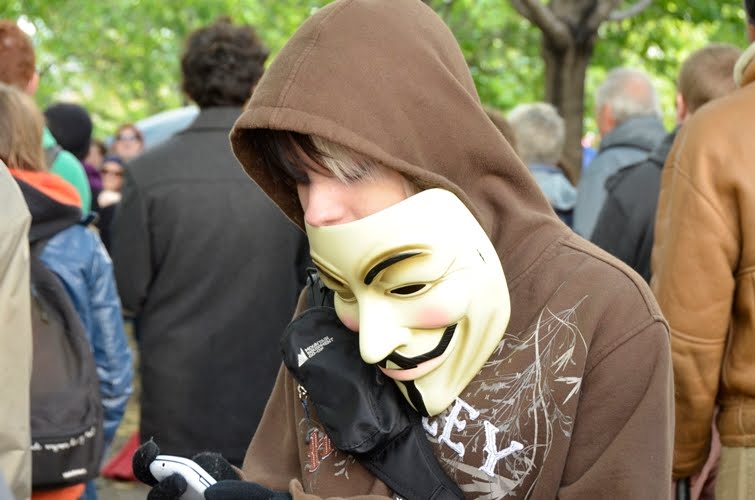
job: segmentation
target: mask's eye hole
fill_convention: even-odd
[[[414,294],[426,288],[428,286],[425,284],[413,284],[411,285],[401,286],[390,291],[390,293],[397,295],[401,295],[405,296]]]
[[[335,292],[344,302],[351,303],[356,301],[356,298],[352,292],[347,289],[338,289],[340,290],[335,290]]]

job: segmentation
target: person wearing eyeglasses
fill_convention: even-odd
[[[123,161],[127,162],[140,155],[144,150],[144,137],[140,130],[134,125],[130,123],[120,125],[116,132],[114,140],[111,146],[111,153],[120,157]]]
[[[125,163],[121,157],[114,155],[107,155],[104,160],[100,172],[103,188],[97,197],[97,201],[99,217],[96,224],[100,232],[100,236],[106,249],[110,250],[110,226],[116,207],[121,200],[121,190],[123,182]]]

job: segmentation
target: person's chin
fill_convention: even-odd
[[[427,375],[443,363],[448,357],[451,349],[447,349],[444,353],[437,357],[420,363],[415,367],[406,369],[402,369],[390,361],[387,360],[386,367],[378,366],[381,371],[388,377],[394,380],[403,382],[416,380]]]

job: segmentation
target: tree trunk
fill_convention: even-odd
[[[555,106],[564,119],[566,127],[566,138],[563,159],[571,181],[576,182],[579,178],[581,170],[582,153],[581,142],[583,131],[584,101],[584,83],[589,62],[592,55],[592,43],[579,45],[571,43],[565,50],[558,50],[544,35],[543,50],[543,56],[545,63],[545,100]]]

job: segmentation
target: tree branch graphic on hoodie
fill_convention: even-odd
[[[423,420],[428,437],[439,446],[439,455],[448,473],[467,495],[478,493],[480,499],[496,499],[512,495],[525,497],[529,495],[539,472],[534,464],[543,464],[557,432],[568,439],[573,425],[572,411],[564,411],[564,406],[576,404],[583,367],[573,361],[573,357],[584,359],[587,346],[576,322],[576,313],[581,301],[572,308],[556,313],[546,307],[529,330],[521,334],[507,333],[490,359],[453,406],[437,417]],[[512,373],[509,366],[525,366],[524,370]]]
[[[547,307],[542,310],[531,327],[523,333],[507,333],[486,364],[452,406],[435,418],[422,418],[427,437],[438,447],[436,453],[446,471],[466,494],[482,499],[496,499],[512,496],[524,498],[529,495],[540,471],[535,464],[543,464],[557,434],[568,440],[572,428],[574,411],[565,407],[576,404],[584,367],[573,359],[584,359],[587,351],[585,340],[576,322],[577,310],[582,301],[568,309],[555,313]],[[323,461],[332,459],[334,475],[349,478],[348,468],[356,463],[354,458],[324,443],[328,438],[319,428],[306,430],[319,438],[315,446],[310,442],[306,470],[312,475]],[[524,367],[521,371],[511,372],[510,366]],[[312,425],[303,419],[299,423],[300,427]]]

